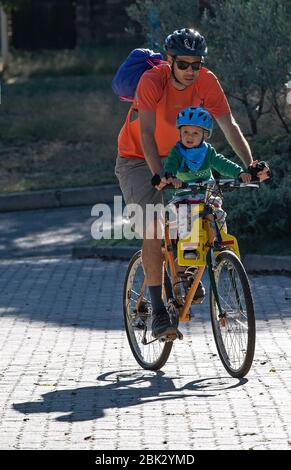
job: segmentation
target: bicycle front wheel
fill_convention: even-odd
[[[144,284],[144,274],[141,256],[141,250],[132,257],[127,270],[124,286],[123,305],[125,326],[128,340],[131,350],[136,360],[144,369],[151,370],[158,370],[166,363],[172,348],[173,342],[164,342],[154,339],[151,333],[152,313],[152,309],[150,297],[148,289]],[[167,293],[167,285],[165,289]]]
[[[220,305],[222,312],[221,317],[212,288],[210,292],[210,301],[212,328],[218,352],[221,360],[225,368],[231,376],[238,378],[244,377],[248,372],[252,364],[255,350],[255,338],[256,334],[255,323],[255,315],[251,291],[248,278],[245,270],[242,264],[236,255],[230,251],[224,251],[219,254],[216,259],[217,264],[214,270],[214,276]]]

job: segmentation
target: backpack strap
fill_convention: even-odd
[[[134,101],[135,92],[139,81],[144,72],[161,64],[166,63],[163,59],[161,54],[148,49],[134,49],[128,56],[118,69],[112,81],[112,88],[114,93],[118,95],[121,101]]]
[[[170,66],[167,61],[166,63],[164,60],[161,64],[155,66],[150,70],[145,72],[148,73],[152,75],[158,75],[161,85],[161,94],[158,100],[158,102],[160,101],[163,95],[163,92],[170,78],[171,74],[171,70]],[[136,94],[133,105],[137,106],[136,99]]]

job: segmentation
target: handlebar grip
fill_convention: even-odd
[[[255,165],[257,166],[249,166],[248,169],[248,173],[250,173],[252,177],[252,181],[259,181],[259,179],[257,176],[258,172],[262,171],[266,168],[268,170],[267,172],[267,176],[269,177],[271,176],[268,164],[264,161],[260,161]]]
[[[252,183],[259,182],[260,182],[260,179],[256,176],[251,174],[252,177],[250,182]],[[240,175],[238,176],[238,180],[241,184],[243,182]],[[250,173],[249,170],[248,173]]]
[[[151,183],[153,187],[157,186],[161,182],[161,178],[158,174],[154,174],[152,178],[151,179]]]
[[[160,185],[161,179],[160,175],[156,174],[154,174],[151,180],[151,183],[153,187]],[[162,189],[176,189],[174,185],[172,184],[168,184]],[[183,182],[181,187],[178,189],[183,189],[188,188],[188,184],[185,182]],[[173,175],[168,175],[169,178],[169,176],[174,177]],[[167,174],[164,175],[167,177]]]

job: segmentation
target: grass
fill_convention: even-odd
[[[100,77],[77,77],[41,79],[31,79],[21,83],[5,84],[2,91],[2,102],[0,120],[0,141],[1,191],[9,191],[48,188],[54,185],[59,187],[105,183],[115,181],[113,169],[116,152],[116,144],[117,136],[128,107],[120,103],[110,90],[111,77],[107,75]]]
[[[2,111],[0,121],[0,136],[1,140],[9,141],[17,139],[24,139],[28,141],[32,139],[43,140],[84,141],[89,140],[108,144],[118,131],[119,123],[117,117],[123,118],[129,105],[123,106],[111,90],[111,75],[81,77],[38,79],[22,80],[21,84],[17,82],[4,84],[2,88]]]
[[[84,75],[113,74],[124,58],[134,47],[138,47],[135,39],[125,39],[127,40],[117,42],[113,44],[96,47],[80,48],[65,50],[43,50],[40,52],[25,52],[14,51],[11,59],[5,70],[4,77],[5,80],[17,77],[23,78],[48,77],[79,76]]]
[[[0,108],[0,193],[45,189],[116,183],[114,169],[117,147],[117,137],[129,107],[127,103],[121,103],[111,90],[111,82],[113,74],[132,48],[139,46],[135,43],[123,43],[91,49],[56,51],[43,51],[39,53],[18,53],[13,55],[9,65],[2,74],[2,101]],[[225,141],[220,131],[216,129],[211,143],[220,151],[225,149]],[[236,101],[231,104],[236,116],[242,115]],[[239,121],[242,126],[243,131],[247,130],[247,119],[241,117]],[[274,126],[269,121],[267,128],[274,132]]]
[[[111,89],[112,74],[131,48],[127,45],[123,47],[103,48],[102,53],[85,51],[62,51],[58,53],[46,52],[40,55],[30,54],[22,54],[15,57],[3,75],[0,124],[0,192],[8,192],[46,189],[54,187],[68,187],[94,185],[116,182],[114,171],[117,137],[129,106],[120,102]]]

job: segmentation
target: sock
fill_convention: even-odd
[[[158,285],[160,286],[148,286],[150,295],[153,311],[155,311],[164,307],[164,303],[162,299],[162,285]]]

